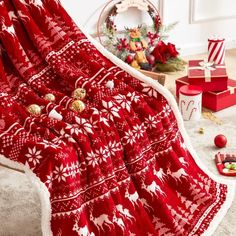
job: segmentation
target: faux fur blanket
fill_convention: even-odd
[[[231,183],[219,181],[202,166],[190,144],[174,99],[165,88],[131,68],[110,54],[100,45],[78,28],[57,0],[0,0],[0,162],[13,168],[24,170],[40,194],[42,209],[42,231],[44,235],[68,236],[79,235],[83,236],[94,235],[125,235],[130,236],[167,235],[167,236],[212,234],[230,206],[233,196],[234,188]]]

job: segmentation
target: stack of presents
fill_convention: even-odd
[[[177,98],[179,95],[179,90],[181,86],[186,85],[195,85],[200,86],[203,92],[202,97],[202,106],[213,111],[218,111],[236,104],[236,81],[229,78],[228,77],[224,60],[224,51],[225,51],[223,39],[209,39],[208,50],[209,53],[208,58],[208,62],[201,60],[190,60],[188,64],[188,75],[176,80],[176,92]]]

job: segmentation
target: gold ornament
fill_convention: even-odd
[[[70,105],[70,109],[76,112],[80,112],[79,113],[83,111],[85,109],[85,105],[84,102],[83,102],[79,100],[74,100]]]
[[[200,129],[199,127],[199,132],[200,134],[204,134],[205,130],[202,126]]]
[[[41,115],[41,111],[42,113],[40,106],[36,104],[33,104],[29,105],[27,109],[29,113],[31,113],[33,115],[37,116]]]
[[[44,98],[44,99],[48,101],[53,102],[55,101],[55,96],[53,94],[49,93],[45,95]]]
[[[72,94],[72,96],[74,99],[78,99],[83,100],[86,96],[86,90],[82,88],[78,88],[74,90]]]

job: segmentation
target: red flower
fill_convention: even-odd
[[[157,45],[157,47],[158,47],[161,54],[163,55],[167,53],[168,51],[167,45],[162,41],[159,41]]]
[[[170,43],[166,44],[162,41],[159,41],[155,48],[154,49],[151,54],[155,57],[155,61],[160,63],[165,64],[168,60],[170,58],[176,58],[179,53],[178,52],[176,49],[175,45]]]
[[[167,48],[168,48],[168,52],[171,58],[176,58],[177,57],[179,53],[176,49],[175,45],[170,43],[168,43]]]
[[[165,64],[167,59],[165,56],[165,54],[161,53],[160,49],[164,50],[162,48],[157,45],[154,49],[151,54],[155,57],[155,61],[158,62]]]

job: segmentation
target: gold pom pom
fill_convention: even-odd
[[[36,104],[32,104],[28,106],[27,111],[33,115],[37,116],[41,115],[41,111],[42,113],[40,106]]]
[[[86,90],[82,88],[78,88],[74,90],[72,94],[72,97],[75,99],[83,100],[86,96]]]
[[[48,101],[53,102],[55,101],[55,96],[53,94],[49,93],[45,95],[44,98],[44,99]]]
[[[199,127],[199,132],[200,134],[204,134],[205,130],[202,126],[200,129]]]
[[[77,100],[73,101],[70,105],[70,109],[76,112],[80,112],[79,113],[83,111],[85,109],[85,105],[84,102],[83,102],[79,100]]]

